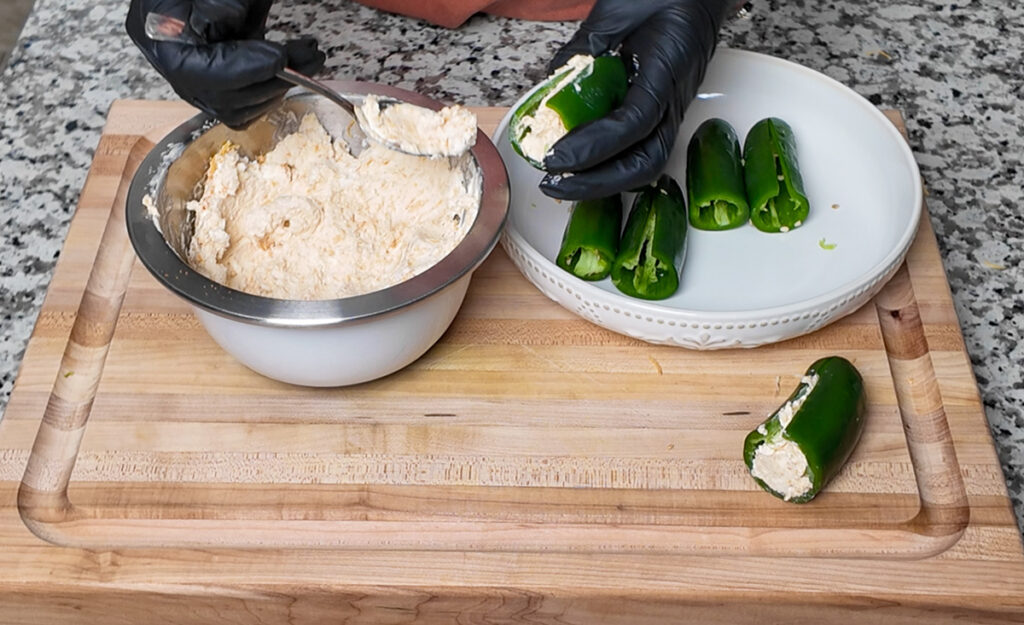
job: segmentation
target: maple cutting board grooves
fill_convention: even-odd
[[[114,104],[0,432],[0,607],[0,622],[135,622],[157,609],[173,622],[638,623],[750,623],[776,619],[792,623],[1024,622],[1024,559],[930,226],[926,218],[905,265],[873,303],[815,334],[754,350],[703,352],[646,344],[596,327],[545,299],[498,250],[475,272],[465,305],[442,341],[409,368],[376,382],[340,389],[305,389],[277,383],[248,371],[213,344],[184,303],[168,293],[135,261],[122,224],[125,181],[151,146],[193,111],[183,104],[129,101]],[[831,353],[847,356],[865,376],[870,405],[865,436],[844,471],[818,499],[807,505],[786,504],[756,489],[741,460],[742,437],[785,399],[811,361]],[[505,111],[479,108],[481,125],[490,132]]]

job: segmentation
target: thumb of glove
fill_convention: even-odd
[[[305,75],[314,75],[323,68],[326,58],[326,54],[318,48],[318,41],[312,37],[302,37],[297,39],[290,40],[284,43],[284,49],[287,60],[287,66]]]

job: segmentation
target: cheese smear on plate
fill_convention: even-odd
[[[282,139],[271,152],[251,161],[229,142],[212,157],[201,197],[186,204],[195,217],[194,233],[186,257],[190,265],[208,278],[235,289],[257,295],[283,299],[312,300],[341,298],[379,290],[406,280],[432,267],[459,244],[475,220],[481,196],[481,179],[477,169],[468,174],[447,159],[416,157],[371,144],[354,158],[343,141],[332,139],[314,114],[306,114],[296,132]]]

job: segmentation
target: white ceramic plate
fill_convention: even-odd
[[[892,124],[871,103],[838,82],[798,64],[751,52],[720,48],[712,61],[699,95],[688,108],[667,172],[684,185],[686,144],[696,127],[711,116],[730,121],[742,141],[750,127],[763,117],[776,116],[790,123],[796,138],[801,169],[811,209],[804,226],[785,234],[765,234],[750,225],[720,233],[689,228],[686,257],[679,290],[669,299],[653,303],[624,296],[607,279],[594,283],[582,282],[553,263],[572,204],[545,197],[537,187],[543,175],[515,153],[507,138],[508,114],[496,130],[495,141],[508,169],[513,200],[503,244],[523,274],[550,298],[602,327],[647,341],[703,349],[758,346],[806,334],[856,310],[873,296],[898,268],[915,235],[921,208],[920,176],[912,152]]]

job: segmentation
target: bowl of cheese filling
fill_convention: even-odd
[[[509,205],[508,179],[502,159],[467,108],[443,104],[420,94],[377,84],[329,81],[329,85],[355,103],[374,135],[393,135],[419,151],[437,152],[434,156],[415,156],[367,139],[358,123],[344,110],[321,96],[292,89],[278,107],[238,132],[201,113],[177,127],[152,150],[134,177],[125,206],[129,237],[141,262],[160,283],[190,304],[205,329],[221,347],[250,369],[273,379],[306,386],[346,386],[379,378],[405,367],[426,352],[447,329],[462,304],[472,273],[494,248],[504,227]]]

